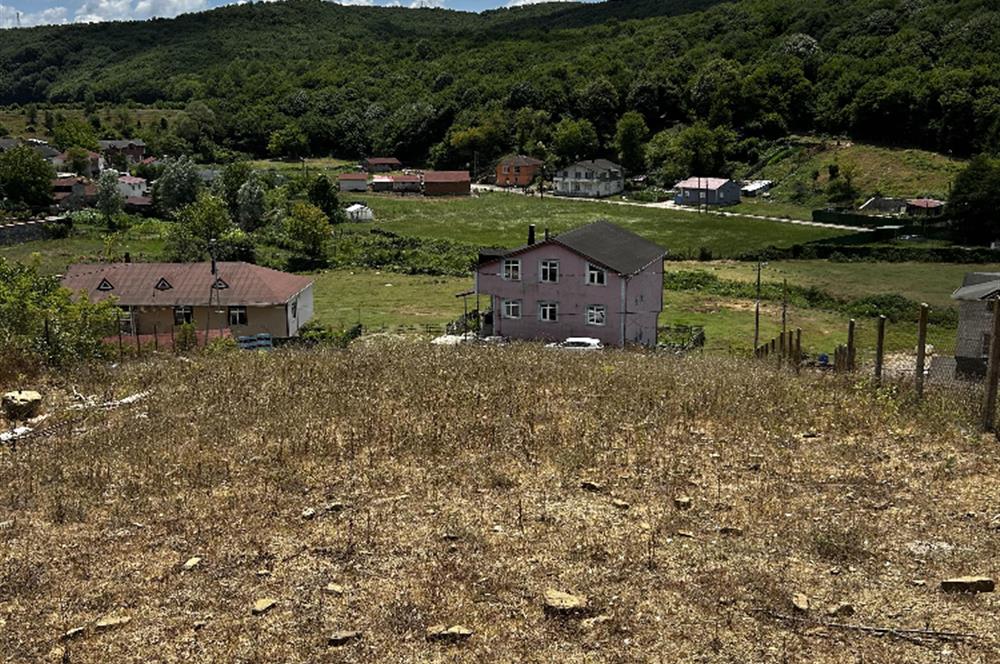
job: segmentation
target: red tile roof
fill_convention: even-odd
[[[424,182],[459,182],[470,181],[470,175],[468,171],[424,171]]]
[[[368,180],[368,174],[364,173],[353,173],[344,173],[339,175],[338,178],[340,180]]]
[[[419,183],[421,178],[417,175],[395,175],[391,177],[393,182],[402,183]]]
[[[516,166],[541,166],[544,162],[529,156],[521,155],[513,155],[501,159],[499,163],[501,165]]]
[[[125,203],[131,206],[141,206],[139,207],[151,206],[153,202],[152,198],[147,196],[131,196],[126,198]]]
[[[920,208],[931,209],[938,208],[944,206],[945,202],[940,200],[925,198],[919,198],[917,199],[911,199],[907,200],[907,205]]]
[[[144,184],[147,182],[144,178],[127,175],[123,175],[118,178],[120,183],[127,184]]]
[[[393,157],[370,157],[365,159],[365,162],[372,165],[401,165],[401,162],[397,158]]]
[[[212,288],[216,281],[209,262],[194,263],[142,263],[76,264],[69,266],[61,284],[74,292],[84,292],[93,302],[115,296],[119,304],[135,306],[184,306],[230,305],[263,306],[284,304],[312,283],[312,279],[242,262],[218,262],[218,276],[226,287]],[[170,287],[157,289],[162,280]],[[98,288],[106,281],[112,287]]]

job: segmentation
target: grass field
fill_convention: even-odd
[[[136,361],[41,376],[30,386],[42,392],[54,433],[0,447],[1,652],[13,662],[237,661],[242,662],[811,662],[991,662],[999,659],[997,593],[958,596],[940,591],[940,581],[958,575],[995,575],[1000,536],[994,515],[1000,500],[996,440],[976,434],[975,393],[931,388],[921,405],[905,383],[877,388],[856,378],[805,373],[799,378],[742,360],[628,353],[568,354],[530,347],[434,349],[425,345],[366,342],[344,351],[281,351]],[[973,634],[974,638],[947,642],[833,627],[826,623]],[[152,390],[136,404],[114,410],[69,410],[85,394],[99,401]],[[586,597],[586,606],[575,612],[545,609],[544,594],[549,589]],[[453,643],[428,638],[429,627],[463,625],[472,635]],[[361,634],[331,646],[331,634],[349,629]],[[274,601],[261,613],[251,610],[261,599]]]
[[[598,219],[610,220],[666,247],[673,256],[694,256],[703,246],[719,257],[768,246],[786,246],[846,235],[844,231],[766,221],[702,214],[604,202],[572,200],[549,197],[542,199],[513,194],[485,193],[477,197],[445,199],[380,195],[341,195],[344,200],[366,199],[375,212],[377,226],[405,235],[451,239],[487,246],[517,246],[525,242],[528,224],[537,224],[539,237],[546,227],[555,233]]]
[[[777,183],[770,193],[772,201],[747,201],[737,208],[745,211],[773,209],[779,217],[786,214],[794,218],[808,218],[809,210],[825,205],[825,190],[829,182],[828,165],[835,164],[843,171],[853,171],[854,183],[864,200],[877,193],[887,196],[910,198],[925,196],[947,199],[951,183],[966,162],[940,154],[916,149],[890,148],[866,144],[807,137],[782,150],[776,151],[771,161],[752,175],[756,179],[769,179]],[[805,194],[805,199],[795,202],[792,198],[797,189]],[[819,177],[814,181],[811,175],[818,171]]]
[[[311,177],[321,173],[331,175],[348,170],[352,170],[356,163],[348,160],[333,158],[310,158],[303,161],[295,161],[268,159],[254,160],[250,162],[253,168],[263,171],[273,171],[284,174],[301,173],[308,173]]]

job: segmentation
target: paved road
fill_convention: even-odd
[[[581,198],[566,199],[584,202],[603,203],[670,210],[694,214],[709,214],[719,216],[770,221],[796,225],[820,227],[862,233],[872,232],[873,229],[867,228],[794,219],[779,217],[713,210],[707,212],[703,210],[686,206],[680,206],[671,201],[665,201],[657,203],[644,203],[635,201],[586,198]],[[525,195],[523,190],[514,188],[507,189],[491,185],[474,184],[472,187],[474,191],[504,193],[510,195]]]

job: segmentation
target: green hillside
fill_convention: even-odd
[[[754,164],[788,134],[822,132],[963,156],[1000,147],[1000,14],[990,0],[816,0],[744,0],[740,2],[623,0],[594,4],[550,3],[475,14],[448,10],[342,6],[317,0],[232,6],[170,20],[45,27],[6,31],[0,43],[0,104],[156,104],[187,110],[197,121],[183,133],[181,147],[211,158],[232,150],[263,156],[276,134],[290,140],[296,154],[352,156],[389,151],[410,162],[462,168],[475,159],[482,165],[512,149],[558,158],[617,155],[616,124],[626,111],[638,111],[652,135],[704,126],[715,132],[713,153],[678,158],[667,133],[649,167],[669,173],[691,167],[723,173],[737,163]],[[587,122],[595,131],[583,135],[562,121]]]

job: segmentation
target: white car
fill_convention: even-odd
[[[546,348],[556,348],[581,351],[600,350],[604,347],[599,339],[586,337],[569,337],[563,341],[546,344]]]

